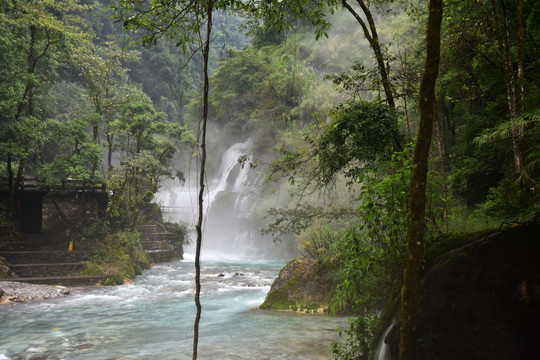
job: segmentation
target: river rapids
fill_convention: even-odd
[[[48,300],[0,305],[0,359],[191,359],[195,308],[194,301],[194,258],[188,254],[185,260],[157,265],[136,278],[133,284],[110,287],[89,287],[70,296]],[[203,257],[202,266],[202,300],[203,312],[200,326],[199,359],[331,359],[329,344],[338,339],[337,328],[346,324],[345,318],[338,317],[266,311],[258,309],[284,261],[253,258],[233,258],[229,257]]]

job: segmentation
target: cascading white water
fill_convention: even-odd
[[[179,187],[170,187],[158,193],[155,198],[155,202],[161,205],[162,210],[165,215],[166,220],[171,220],[175,222],[185,222],[194,224],[196,221],[196,211],[193,210],[197,208],[197,194],[195,189],[188,187]]]
[[[260,236],[260,228],[254,215],[257,198],[256,190],[261,177],[247,166],[243,166],[238,161],[240,157],[247,156],[249,162],[252,149],[252,141],[248,141],[234,144],[223,153],[217,174],[208,181],[208,192],[204,199],[205,217],[203,247],[204,252],[217,252],[221,254],[229,254],[255,256],[265,255],[274,248],[272,242]],[[166,217],[171,217],[174,221],[185,221],[194,225],[197,211],[197,189],[193,187],[171,187],[163,189],[156,197],[156,201],[162,206]]]
[[[385,339],[390,332],[393,326],[393,324],[391,324],[385,331],[378,344],[377,349],[375,355],[373,359],[376,360],[391,360],[391,356],[390,349],[389,345],[385,343]]]

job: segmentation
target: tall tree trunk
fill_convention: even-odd
[[[446,180],[445,167],[445,160],[442,141],[440,125],[438,110],[435,102],[435,107],[434,112],[436,128],[436,136],[437,144],[439,159],[440,172],[442,181],[442,194],[445,199],[448,197],[448,189]],[[442,219],[444,231],[447,231],[447,204],[445,201],[443,204],[443,219]]]
[[[113,146],[114,134],[108,134],[106,137],[108,145],[107,162],[107,170],[108,174],[112,174],[113,169],[112,160]]]
[[[194,325],[193,352],[192,360],[196,360],[198,351],[199,324],[202,312],[202,308],[200,300],[201,285],[200,278],[200,258],[202,242],[203,205],[205,174],[206,154],[206,130],[208,114],[208,97],[209,89],[208,66],[210,46],[210,39],[212,27],[212,20],[213,0],[208,0],[206,12],[207,20],[206,38],[203,50],[203,70],[204,74],[203,97],[203,110],[201,136],[201,157],[199,185],[198,210],[198,219],[196,227],[197,238],[196,243],[195,266],[196,273],[195,278],[196,285],[195,300],[197,310]]]
[[[517,87],[516,91],[517,113],[520,117],[525,113],[524,98],[524,73],[523,54],[524,32],[522,16],[522,0],[516,0],[516,22],[518,39],[517,40],[517,52],[518,56],[517,71]]]
[[[8,173],[8,212],[12,214],[15,210],[15,192],[16,194],[14,175],[12,161],[12,154],[8,152],[7,159],[7,163],[6,165]]]
[[[513,64],[510,46],[510,39],[506,5],[502,0],[503,14],[502,20],[500,17],[495,0],[491,0],[492,13],[494,18],[498,41],[499,50],[503,61],[503,67],[510,123],[514,124],[518,116],[518,110],[519,106],[516,94],[516,89],[519,93],[519,85],[516,87],[516,82],[514,77]],[[523,131],[517,127],[512,126],[512,146],[514,159],[515,173],[520,174],[523,167],[523,156],[522,152],[523,144]],[[518,65],[518,76],[520,76],[520,68]],[[521,11],[521,1],[518,6]],[[521,74],[523,69],[521,64]],[[518,18],[521,19],[521,13]]]
[[[412,172],[407,251],[407,259],[404,272],[404,283],[402,291],[401,325],[400,334],[400,347],[399,351],[401,360],[413,360],[416,356],[416,332],[418,316],[419,293],[421,268],[424,247],[426,186],[429,150],[432,138],[433,122],[435,118],[435,83],[438,75],[440,55],[440,32],[442,17],[442,0],[429,0],[429,13],[426,36],[426,59],[425,68],[420,87],[420,100],[419,105],[420,119],[413,162],[414,166]]]

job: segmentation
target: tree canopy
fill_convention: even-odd
[[[396,311],[403,284],[406,290],[416,290],[429,251],[443,234],[483,229],[517,221],[538,209],[540,198],[540,3],[526,0],[431,1],[428,9],[423,2],[343,0],[222,1],[154,0],[51,1],[0,0],[0,180],[10,212],[17,212],[16,197],[26,177],[38,178],[44,191],[67,191],[76,179],[89,191],[97,184],[105,184],[109,201],[104,220],[111,231],[137,228],[143,208],[150,205],[164,180],[172,178],[182,181],[194,147],[200,146],[194,155],[206,158],[205,123],[218,137],[207,148],[219,150],[234,141],[253,140],[255,159],[241,158],[264,178],[267,194],[255,207],[263,231],[327,268],[337,285],[330,309],[354,314],[348,341],[333,348],[336,358],[368,359],[381,328],[393,320],[414,320],[415,294],[402,303],[413,310]],[[404,327],[403,352],[414,352],[414,326]],[[209,178],[203,171],[198,177],[201,195]],[[402,276],[407,263],[413,282]],[[209,163],[221,161],[209,156]]]

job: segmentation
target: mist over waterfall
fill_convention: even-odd
[[[271,239],[260,234],[261,227],[260,218],[255,212],[256,207],[261,195],[258,190],[264,177],[255,171],[247,164],[239,164],[239,158],[246,157],[250,161],[252,150],[252,140],[234,144],[223,152],[218,170],[214,174],[209,173],[204,200],[203,252],[248,256],[265,256],[278,254],[282,251],[275,246]],[[198,192],[196,181],[183,186],[175,185],[164,185],[156,197],[156,202],[161,205],[164,217],[175,221],[181,221],[195,225],[197,217],[197,206]]]

